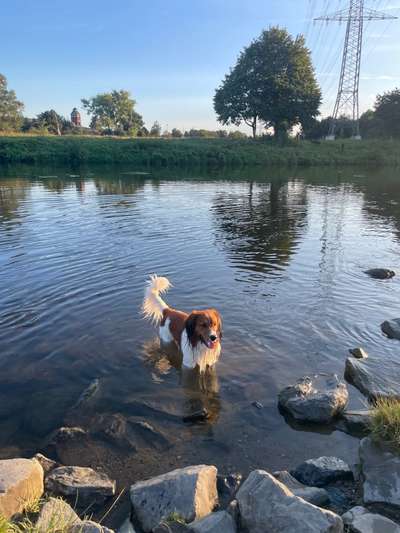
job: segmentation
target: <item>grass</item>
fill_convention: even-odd
[[[375,442],[381,442],[389,444],[398,452],[400,452],[400,401],[396,399],[381,398],[376,401],[376,403],[372,409],[370,426],[371,428],[371,436]]]
[[[174,167],[205,166],[209,167],[271,165],[313,166],[324,165],[400,165],[400,141],[382,140],[319,142],[289,140],[285,145],[276,144],[273,140],[197,139],[154,139],[71,136],[20,136],[0,136],[0,163],[42,163],[78,165],[84,163],[126,163],[146,167]]]

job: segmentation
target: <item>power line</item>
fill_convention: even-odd
[[[339,10],[329,15],[325,13],[314,20],[328,23],[333,21],[346,22],[346,29],[338,91],[334,107],[330,129],[327,139],[334,139],[338,118],[350,112],[353,122],[353,137],[360,140],[359,123],[359,86],[362,46],[363,42],[364,21],[395,19],[397,18],[376,10],[364,8],[364,0],[350,0],[348,8]]]

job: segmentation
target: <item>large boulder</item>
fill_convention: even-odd
[[[381,397],[394,398],[400,398],[400,362],[392,357],[379,358],[370,356],[368,359],[362,359],[358,360],[352,357],[347,358],[345,369],[345,378],[357,388],[369,399],[372,400]]]
[[[284,485],[267,472],[261,470],[257,470],[252,472],[238,491],[237,496],[242,524],[250,533],[338,533],[343,531],[343,524],[341,518],[333,513],[315,506],[296,496]]]
[[[395,272],[392,270],[384,268],[373,268],[366,271],[364,272],[368,275],[373,278],[382,280],[387,279],[389,279],[395,276]]]
[[[177,513],[187,522],[202,518],[212,512],[218,501],[217,488],[216,484],[217,470],[214,466],[198,465],[175,470],[166,474],[134,484],[130,490],[130,495],[133,509],[145,532],[150,531],[173,513]]]
[[[345,524],[352,533],[400,533],[400,526],[386,517],[376,513],[372,513],[365,508],[360,506],[358,506],[351,509],[342,516],[343,523]]]
[[[46,479],[46,488],[51,494],[76,498],[78,505],[95,502],[102,502],[107,498],[115,494],[115,481],[111,480],[106,474],[98,472],[88,467],[65,466],[56,468],[50,472]]]
[[[278,400],[280,406],[298,420],[319,423],[328,423],[345,409],[348,401],[348,392],[346,384],[340,381],[335,374],[329,375],[322,374],[309,377],[305,377],[301,379],[294,385],[284,388],[279,394]]]
[[[287,471],[280,471],[272,473],[276,479],[277,479],[292,491],[295,496],[297,496],[314,505],[321,506],[326,505],[329,501],[329,496],[326,490],[322,488],[314,487],[307,486],[301,483],[296,479]]]
[[[78,525],[82,522],[79,517],[69,504],[60,498],[49,498],[48,502],[45,502],[40,511],[36,524],[36,530],[40,533],[46,533],[50,531],[65,531],[74,525]]]
[[[400,456],[394,454],[384,446],[376,445],[369,436],[361,440],[359,451],[362,473],[364,479],[363,488],[363,501],[367,504],[383,504],[389,506],[400,507]]]
[[[75,524],[69,529],[68,533],[114,533],[114,531],[93,521],[89,520],[82,520],[79,524]]]
[[[236,525],[231,515],[225,511],[218,511],[220,512],[213,513],[201,519],[191,523],[189,526],[190,530],[196,533],[236,533]]]
[[[324,457],[308,460],[302,463],[289,473],[304,485],[321,487],[329,483],[341,480],[353,480],[353,473],[349,465],[339,458],[333,457]]]
[[[382,330],[389,338],[396,339],[400,340],[400,318],[396,318],[398,319],[394,319],[385,321],[381,324],[381,328]]]
[[[39,462],[35,459],[10,459],[6,460],[0,460],[0,514],[7,518],[23,511],[25,507],[33,501],[38,499],[42,496],[44,488],[44,476],[43,469]]]

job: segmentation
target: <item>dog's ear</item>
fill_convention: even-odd
[[[185,327],[189,342],[190,342],[194,347],[196,343],[195,333],[198,314],[196,311],[193,311],[188,317],[186,320]]]
[[[222,319],[220,314],[216,309],[212,309],[209,311],[213,314],[217,324],[217,328],[219,335],[219,336],[221,340],[223,335],[222,326]]]

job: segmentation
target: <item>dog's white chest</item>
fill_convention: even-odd
[[[203,343],[198,343],[194,348],[191,344],[187,335],[186,330],[182,331],[181,348],[183,355],[183,366],[194,369],[197,364],[201,372],[205,371],[208,366],[213,366],[217,362],[220,355],[221,349],[220,343],[218,343],[216,347],[212,349],[207,348]]]

